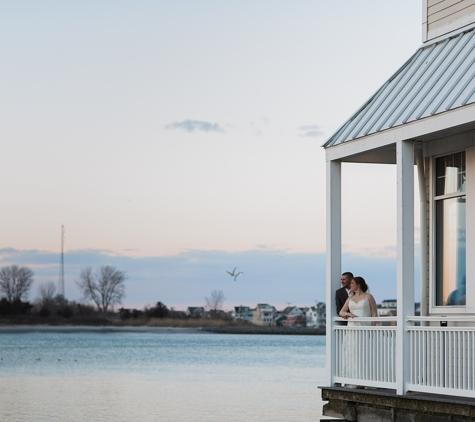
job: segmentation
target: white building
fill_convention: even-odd
[[[395,390],[400,403],[409,401],[408,392],[441,394],[452,399],[459,396],[475,398],[475,260],[467,259],[475,254],[475,0],[423,0],[423,44],[405,64],[364,104],[341,127],[325,144],[327,167],[327,303],[329,310],[327,317],[327,385],[351,384]],[[340,285],[341,265],[341,167],[348,163],[397,165],[397,314],[395,327],[351,327],[337,324],[333,294]],[[414,174],[415,164],[417,170],[421,220],[421,242],[420,317],[414,315]],[[357,331],[362,348],[356,348],[354,359],[360,363],[351,377],[345,376],[343,343],[346,335]],[[331,409],[332,399],[330,390],[323,394]]]
[[[314,327],[318,328],[325,327],[326,323],[326,304],[322,302],[318,302],[315,306],[308,308],[305,314],[307,322],[307,327]]]
[[[379,306],[378,304],[378,316],[382,317],[387,316],[396,316],[397,314],[397,300],[393,299],[389,299],[391,300],[383,300]]]

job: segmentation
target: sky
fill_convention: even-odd
[[[29,265],[36,277],[29,299],[34,301],[39,284],[58,281],[61,245],[61,225],[65,225],[65,296],[76,301],[82,297],[75,283],[82,268],[112,265],[127,273],[125,307],[138,307],[160,301],[177,308],[203,305],[212,290],[222,290],[227,299],[223,308],[260,303],[307,306],[325,300],[325,154],[321,144],[408,59],[421,44],[421,3],[413,0],[315,0],[167,1],[163,0],[33,1],[0,2],[0,112],[2,201],[0,224],[0,265]],[[396,296],[396,168],[388,165],[343,164],[343,269],[365,277],[377,302]],[[226,272],[236,267],[244,273],[235,282]]]

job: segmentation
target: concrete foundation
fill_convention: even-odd
[[[475,421],[475,399],[461,398],[451,396],[414,393],[403,396],[397,396],[394,390],[374,389],[369,390],[363,389],[351,389],[340,387],[322,387],[322,399],[329,402],[323,406],[323,415],[340,418],[350,421],[379,422],[458,422]]]

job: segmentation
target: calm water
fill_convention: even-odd
[[[179,333],[162,331],[157,333],[104,332],[79,332],[67,333],[49,332],[12,334],[0,333],[0,421],[7,421],[239,421],[319,421],[322,404],[317,386],[324,384],[325,366],[325,336],[294,336],[222,335],[206,333]]]

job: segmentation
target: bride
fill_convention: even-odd
[[[356,326],[375,325],[375,322],[364,322],[354,321],[359,317],[377,317],[377,308],[375,300],[373,296],[367,292],[369,288],[365,281],[362,277],[355,277],[350,284],[350,294],[339,314],[341,318],[350,319],[347,326]],[[353,352],[359,346],[356,339],[357,335],[356,331],[350,329],[344,339],[343,346],[347,355],[347,359],[345,359],[345,366],[344,370],[346,378],[356,378],[356,371]],[[356,388],[356,385],[347,384],[346,386],[350,388]]]
[[[367,292],[369,288],[365,281],[362,277],[355,277],[350,284],[350,290],[353,294],[349,296],[340,312],[340,317],[347,319],[349,318],[353,319],[359,317],[377,317],[377,308],[375,300],[373,296]],[[362,323],[354,321],[349,321],[348,326],[370,325],[369,323]],[[375,326],[375,321],[371,324]]]

